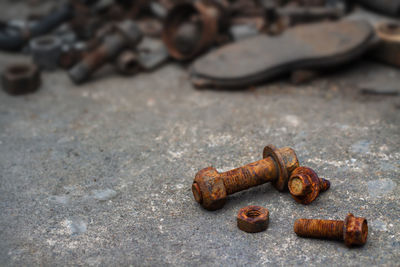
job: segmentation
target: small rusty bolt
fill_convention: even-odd
[[[133,21],[125,20],[115,25],[113,34],[105,36],[101,45],[96,49],[85,56],[82,61],[69,70],[69,76],[75,83],[79,84],[87,80],[93,72],[94,72],[109,61],[115,59],[120,53],[124,49],[128,47],[135,48],[142,38],[142,34],[137,25]]]
[[[307,219],[297,219],[294,224],[294,230],[297,235],[303,237],[319,238],[324,239],[344,240],[345,244],[349,247],[357,245],[363,245],[366,243],[368,234],[368,228],[367,219],[360,217],[354,217],[354,214],[349,213],[344,221],[329,220]]]
[[[326,179],[320,178],[318,176],[311,168],[305,167],[297,167],[292,173],[288,184],[289,190],[293,198],[298,202],[302,204],[309,204],[315,200],[318,197],[319,193],[328,190],[330,186],[330,182]]]
[[[291,172],[299,166],[297,157],[293,149],[286,147],[278,149],[272,145],[269,145],[264,148],[263,155],[263,159],[253,163],[219,174],[215,168],[210,167],[200,170],[196,175],[192,187],[195,200],[207,210],[216,210],[222,208],[226,200],[226,196],[255,186],[270,182],[280,191],[282,191],[287,188],[288,179]]]
[[[248,206],[239,210],[237,217],[237,225],[240,230],[250,233],[255,233],[263,231],[267,229],[269,222],[269,213],[268,209],[258,206]]]
[[[2,79],[3,89],[10,94],[15,95],[30,93],[36,91],[40,85],[41,82],[40,71],[36,65],[32,64],[24,64],[15,64],[8,66],[2,74]]]

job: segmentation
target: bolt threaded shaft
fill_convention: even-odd
[[[316,238],[327,239],[344,240],[344,221],[332,220],[307,219],[297,219],[294,224],[294,230],[297,235],[303,237],[309,237]]]
[[[226,191],[228,195],[256,186],[272,181],[278,178],[278,169],[271,157],[268,157],[263,159],[229,171],[220,174],[224,184]]]

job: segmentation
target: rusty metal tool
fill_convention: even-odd
[[[358,245],[363,245],[366,243],[368,234],[368,228],[367,219],[360,217],[355,217],[353,214],[349,213],[344,221],[332,220],[306,219],[297,219],[294,224],[294,230],[297,235],[301,237],[305,237],[325,239],[344,240],[346,246],[350,247]]]
[[[142,40],[142,33],[134,22],[130,20],[125,20],[115,25],[115,29],[114,33],[104,37],[103,43],[93,51],[87,54],[79,63],[69,70],[69,76],[75,83],[79,84],[89,79],[92,73],[94,72],[107,62],[113,59],[125,48],[129,47],[134,48]]]
[[[279,149],[272,145],[267,145],[263,151],[263,159],[226,172],[220,173],[214,168],[210,167],[200,170],[196,175],[192,186],[192,190],[195,200],[207,210],[216,210],[222,208],[226,201],[227,196],[243,190],[269,182],[272,182],[275,188],[281,191],[287,189],[288,180],[290,175],[299,165],[298,159],[294,150],[288,147],[284,147]]]

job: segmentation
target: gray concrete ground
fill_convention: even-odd
[[[190,265],[311,265],[366,266],[371,265],[398,266],[400,259],[400,196],[399,178],[400,156],[400,97],[360,95],[360,88],[399,89],[400,70],[367,61],[361,61],[333,74],[322,76],[308,85],[294,86],[283,80],[247,90],[232,92],[193,89],[190,84],[185,69],[176,64],[169,64],[154,72],[126,79],[110,73],[80,87],[74,86],[63,71],[43,74],[43,87],[37,93],[14,98],[0,91],[0,213],[0,264],[5,266],[38,265]],[[302,164],[314,168],[320,176],[331,180],[332,187],[308,207],[296,203],[288,193],[280,193],[268,184],[230,196],[223,210],[212,212],[205,211],[192,199],[191,186],[195,173],[202,168],[212,165],[223,171],[260,159],[263,147],[270,143],[279,146],[292,146],[296,151]],[[348,212],[368,218],[369,228],[368,242],[364,247],[349,249],[341,242],[298,238],[292,230],[296,218],[344,219]],[[236,227],[236,212],[245,205],[261,205],[270,209],[270,224],[267,231],[256,234],[246,234]],[[0,53],[1,70],[8,63],[25,57],[11,54]]]

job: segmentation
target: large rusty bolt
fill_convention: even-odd
[[[297,167],[292,173],[288,184],[289,190],[293,198],[298,202],[302,204],[309,204],[315,200],[318,197],[319,193],[328,190],[330,186],[330,182],[326,179],[320,178],[318,176],[311,168],[305,167]]]
[[[14,64],[7,66],[5,70],[2,74],[2,81],[3,89],[10,94],[15,95],[30,93],[36,91],[40,85],[41,82],[40,71],[36,65],[32,64],[24,64]]]
[[[294,230],[297,235],[301,237],[305,237],[325,239],[343,240],[348,247],[364,245],[366,243],[368,234],[368,226],[366,218],[356,217],[353,214],[349,213],[344,221],[330,220],[306,219],[297,219],[294,224]]]
[[[90,75],[106,63],[114,59],[126,48],[135,48],[142,38],[142,34],[137,25],[132,20],[125,20],[115,25],[113,33],[104,37],[103,41],[96,49],[85,56],[82,61],[69,70],[69,75],[75,83],[79,84],[89,79]]]
[[[219,173],[215,168],[209,167],[199,171],[196,175],[192,186],[192,190],[196,201],[208,210],[216,210],[222,208],[225,203],[227,195],[229,195],[259,185],[270,182],[280,191],[286,190],[289,177],[293,170],[300,166],[296,155],[293,149],[286,147],[278,149],[272,145],[269,145],[264,148],[263,155],[263,159],[253,163],[223,173]]]

